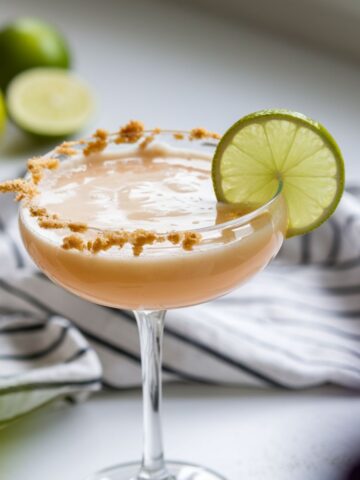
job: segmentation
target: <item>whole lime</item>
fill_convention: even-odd
[[[20,18],[5,26],[0,32],[0,87],[5,89],[14,76],[27,69],[43,66],[52,67],[69,68],[71,62],[69,48],[63,36],[58,32],[56,28],[38,19],[32,18]]]
[[[5,127],[6,121],[6,112],[4,99],[2,94],[0,90],[0,134],[2,133]]]

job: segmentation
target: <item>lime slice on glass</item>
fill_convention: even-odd
[[[338,146],[328,131],[320,124],[301,114],[285,110],[265,110],[243,117],[228,130],[219,142],[212,164],[212,178],[217,199],[222,202],[249,205],[260,205],[271,199],[276,193],[281,180],[283,187],[282,191],[287,203],[289,220],[287,237],[306,233],[319,226],[333,213],[341,197],[344,187],[344,162]]]
[[[87,85],[76,76],[63,69],[45,68],[36,68],[20,73],[9,85],[6,97],[9,114],[13,121],[24,130],[37,135],[48,137],[66,136],[75,133],[85,126],[93,111],[93,102],[92,95]]]

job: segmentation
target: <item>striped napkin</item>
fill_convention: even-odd
[[[192,381],[205,383],[247,385],[296,389],[329,383],[355,388],[360,388],[360,210],[359,191],[354,189],[345,194],[335,215],[323,227],[308,235],[287,241],[276,260],[263,272],[237,291],[210,303],[168,312],[164,345],[164,379],[170,381]],[[16,206],[10,197],[0,197],[0,422],[6,422],[56,398],[65,397],[76,399],[102,387],[121,389],[140,384],[140,361],[137,329],[132,313],[94,305],[76,297],[50,282],[31,262],[19,239],[16,216]]]

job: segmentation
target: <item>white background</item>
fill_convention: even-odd
[[[338,140],[346,160],[349,181],[360,180],[358,162],[360,114],[360,70],[358,66],[306,46],[292,44],[284,38],[267,35],[221,15],[207,13],[205,8],[192,8],[189,2],[119,1],[99,1],[1,0],[1,19],[5,20],[20,15],[40,16],[58,24],[67,35],[74,51],[76,69],[89,83],[97,94],[98,114],[92,125],[115,129],[130,118],[142,119],[149,127],[162,126],[181,128],[203,126],[221,132],[245,113],[268,107],[285,107],[301,111],[323,122]],[[218,470],[232,480],[336,480],[340,471],[351,462],[356,448],[360,454],[360,401],[355,393],[330,388],[301,392],[267,392],[244,389],[185,386],[166,387],[164,420],[168,456],[172,458],[202,463]],[[78,480],[95,469],[114,463],[139,458],[141,443],[141,416],[140,391],[117,394],[102,394],[79,406],[42,410],[0,432],[0,480]],[[0,148],[3,163],[23,160],[29,153],[29,141],[15,133]]]
[[[236,19],[209,12],[203,7],[191,7],[190,2],[178,2],[146,0],[61,0],[1,0],[0,20],[7,20],[20,15],[38,16],[56,23],[66,34],[72,46],[76,70],[88,81],[96,93],[98,101],[98,114],[93,125],[113,129],[132,118],[142,119],[148,126],[165,126],[183,128],[202,126],[222,132],[244,114],[264,108],[282,107],[300,111],[322,122],[337,139],[347,161],[349,179],[360,178],[358,163],[360,113],[360,67],[307,46],[295,45],[284,37],[271,36],[243,25]],[[3,147],[2,158],[21,155],[21,142]]]

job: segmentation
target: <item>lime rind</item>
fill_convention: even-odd
[[[329,218],[336,208],[343,193],[345,174],[343,157],[336,142],[329,132],[322,125],[300,113],[283,110],[263,110],[244,117],[234,124],[224,135],[218,145],[213,159],[212,172],[213,183],[216,196],[219,201],[232,203],[251,202],[261,205],[275,196],[279,186],[279,181],[283,181],[283,194],[287,201],[289,217],[288,237],[307,233],[316,228]]]

